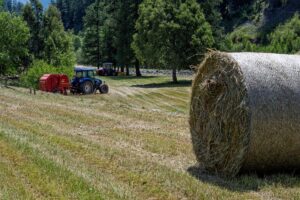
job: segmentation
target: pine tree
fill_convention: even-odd
[[[221,6],[223,2],[223,0],[198,0],[198,1],[200,4],[202,9],[208,23],[211,25],[214,38],[216,42],[215,43],[216,47],[219,49],[221,46],[224,39],[224,29],[222,26],[222,21]]]
[[[117,12],[120,7],[120,0],[112,0],[110,1],[103,1],[104,9],[102,10],[103,20],[103,25],[101,28],[103,32],[103,37],[101,41],[103,45],[102,52],[103,58],[103,62],[111,62],[115,64],[117,64],[116,58],[117,48],[116,43],[115,45],[116,34],[116,30],[119,28],[117,20],[116,15]],[[122,72],[124,71],[124,67],[122,65]]]
[[[5,3],[5,10],[11,12],[12,12],[12,0],[5,0],[4,3],[5,1],[4,5]]]
[[[43,20],[43,25],[42,34],[44,38],[43,58],[48,63],[54,66],[61,66],[72,67],[75,63],[75,58],[73,48],[72,38],[68,33],[64,31],[64,29],[59,10],[51,4],[45,13]]]
[[[55,4],[60,11],[61,13],[63,23],[66,30],[70,30],[70,29],[74,30],[75,33],[82,31],[84,22],[83,21],[83,17],[85,16],[87,7],[91,5],[93,3],[95,3],[95,0],[57,0]]]
[[[1,4],[0,7],[0,12],[1,10],[1,9],[17,15],[21,15],[20,14],[24,5],[20,2],[17,0],[1,0],[0,3]]]
[[[101,10],[103,11],[104,9],[104,2],[98,0],[93,4],[91,5],[87,8],[85,17],[84,18],[84,25],[85,29],[83,43],[83,52],[87,63],[92,64],[98,67],[99,68],[101,63],[103,60],[103,56],[101,50],[103,46],[101,45],[101,41],[103,37],[103,31],[101,28],[103,25],[104,20],[104,16]]]
[[[85,9],[82,8],[85,2],[83,1],[85,0],[78,0],[74,2],[73,3],[73,13],[74,11],[73,18],[73,26],[72,28],[74,29],[75,33],[77,33],[83,29],[83,17],[85,14]]]
[[[136,69],[136,74],[137,76],[141,76],[139,65],[133,51],[131,47],[131,44],[133,39],[133,35],[135,32],[135,23],[138,17],[138,9],[139,5],[141,2],[141,0],[124,0],[120,2],[120,6],[117,12],[116,11],[115,17],[117,22],[115,45],[117,50],[116,53],[116,59],[118,64],[126,67],[126,72],[128,76],[129,74],[129,66],[131,65],[135,65]]]
[[[36,58],[41,58],[41,52],[43,48],[43,38],[41,34],[43,17],[43,7],[39,0],[30,0],[30,3],[27,3],[24,7],[22,15],[24,20],[26,21],[30,29],[31,39],[30,37],[29,46],[30,51],[34,56]]]
[[[0,0],[0,12],[3,11],[4,7],[4,1],[2,0]]]

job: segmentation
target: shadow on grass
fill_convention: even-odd
[[[179,87],[187,87],[192,85],[192,81],[190,80],[181,80],[183,81],[178,81],[178,83],[169,82],[155,83],[145,84],[133,85],[130,87],[146,88],[162,88]]]
[[[113,76],[109,77],[104,77],[112,80],[136,80],[151,79],[159,77],[157,76],[143,76],[139,77],[135,76]],[[101,76],[100,77],[101,79]]]
[[[4,85],[0,85],[0,89],[2,87],[8,89],[16,91],[15,87],[14,89],[15,86],[9,86],[11,85],[6,86]]]
[[[198,166],[192,166],[188,168],[187,172],[192,176],[199,180],[199,181],[215,185],[232,191],[239,192],[260,191],[264,187],[272,186],[274,187],[278,186],[288,188],[300,187],[300,176],[299,172],[295,173],[296,172],[291,172],[267,174],[264,175],[260,174],[241,174],[237,177],[232,179],[224,179],[214,175],[210,175]]]

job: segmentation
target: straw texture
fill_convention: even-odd
[[[291,169],[300,169],[300,56],[256,53],[229,53],[213,52],[208,54],[198,70],[193,83],[190,112],[190,128],[194,150],[199,163],[209,171],[223,176],[232,177],[242,171],[264,171]]]

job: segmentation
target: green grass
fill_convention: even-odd
[[[225,180],[203,173],[195,166],[196,162],[192,149],[188,125],[188,109],[191,79],[183,78],[180,84],[173,84],[169,82],[169,77],[146,77],[142,78],[128,77],[104,78],[110,87],[109,95],[71,96],[65,96],[38,92],[36,96],[30,94],[26,89],[18,88],[9,89],[1,87],[0,100],[0,199],[300,199],[300,177],[291,175],[272,175],[262,178],[255,175],[243,175],[235,179]]]

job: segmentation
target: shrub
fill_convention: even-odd
[[[250,24],[245,24],[239,27],[233,32],[228,35],[227,36],[225,42],[225,50],[230,51],[259,51],[259,48],[257,44],[258,36],[257,28],[252,24],[248,23]]]
[[[260,35],[257,31],[257,28],[253,25],[245,25],[238,28],[227,36],[225,42],[225,51],[243,51],[264,52],[283,53],[288,54],[292,54],[296,53],[300,51],[300,18],[299,14],[294,14],[296,15],[284,24],[277,26],[274,31],[268,34],[266,43],[262,45],[260,36],[262,36],[262,32]]]
[[[44,61],[40,60],[35,60],[30,67],[26,73],[21,76],[21,82],[24,87],[29,87],[36,88],[37,90],[40,77],[44,75],[45,74],[50,74],[48,73],[55,74],[65,74],[71,77],[73,73],[73,68],[71,67],[54,67],[48,64]]]
[[[269,35],[270,45],[268,46],[268,50],[272,52],[281,53],[295,53],[299,51],[300,49],[300,19],[299,14],[296,14],[291,20],[284,24],[277,27],[274,32]]]

